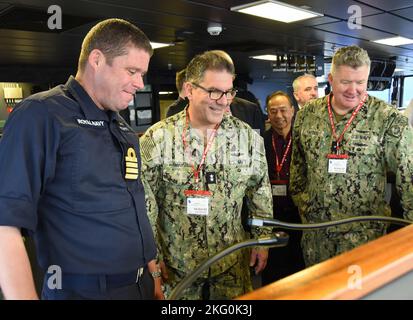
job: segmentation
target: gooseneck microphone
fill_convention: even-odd
[[[174,300],[178,298],[184,290],[192,284],[199,276],[203,272],[208,268],[214,263],[219,260],[231,253],[235,251],[246,247],[255,246],[259,246],[282,247],[288,244],[289,235],[284,232],[280,231],[275,233],[275,237],[268,238],[254,239],[249,240],[238,243],[227,248],[221,251],[212,257],[206,260],[202,263],[191,273],[186,276],[173,290],[168,298],[170,300]]]
[[[408,225],[413,223],[413,221],[403,219],[384,216],[355,216],[357,217],[352,217],[338,220],[318,223],[301,224],[284,222],[276,219],[257,217],[253,217],[247,221],[250,226],[261,227],[277,227],[286,229],[299,230],[306,230],[324,228],[350,223],[357,222],[370,221],[389,222],[395,224],[404,225]]]
[[[186,276],[174,289],[168,299],[171,300],[177,299],[186,288],[191,285],[193,281],[197,279],[199,275],[217,261],[229,254],[244,247],[257,246],[261,246],[282,247],[287,245],[289,236],[285,233],[281,231],[275,233],[275,238],[264,238],[256,240],[249,240],[241,242],[223,250],[214,256],[206,260],[191,273]],[[325,222],[304,224],[290,223],[285,222],[275,219],[259,217],[253,217],[249,219],[248,224],[255,227],[275,227],[294,230],[307,230],[325,228],[349,223],[358,222],[376,221],[377,222],[386,222],[401,225],[408,225],[413,223],[413,221],[397,218],[382,216],[357,216],[338,220]]]

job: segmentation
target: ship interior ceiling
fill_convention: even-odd
[[[399,36],[413,39],[413,0],[407,0],[343,0],[339,1],[323,0],[283,0],[282,2],[320,13],[322,16],[293,23],[278,22],[233,11],[231,8],[251,2],[247,0],[182,0],[178,1],[150,0],[73,0],[69,1],[55,0],[36,0],[0,1],[0,82],[25,82],[54,84],[64,82],[76,69],[81,40],[96,21],[111,17],[123,18],[134,22],[147,34],[151,41],[170,43],[174,45],[155,50],[146,81],[151,84],[168,85],[173,91],[175,72],[183,68],[195,54],[210,49],[223,49],[233,57],[240,82],[290,80],[285,74],[274,71],[274,62],[249,58],[258,54],[272,54],[298,56],[315,56],[322,65],[330,60],[335,48],[355,44],[367,49],[372,59],[380,61],[395,61],[397,69],[403,69],[401,75],[413,75],[413,45],[390,46],[371,42],[378,39]],[[62,28],[50,30],[47,23],[51,15],[46,10],[52,5],[58,5],[62,11]],[[223,27],[220,35],[210,35],[206,28],[218,24]],[[361,16],[354,21],[354,13],[351,8],[359,8]],[[351,25],[349,19],[358,23]]]

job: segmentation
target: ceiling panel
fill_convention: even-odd
[[[352,5],[356,5],[360,7],[362,12],[362,16],[381,13],[382,11],[376,8],[372,8],[371,6],[365,5],[357,1],[345,0],[334,1],[328,0],[283,0],[282,2],[288,3],[297,6],[305,6],[310,7],[309,11],[310,10],[317,12],[322,13],[329,16],[346,20],[349,18],[348,8]]]
[[[314,28],[331,32],[360,39],[368,40],[372,40],[394,36],[390,33],[384,32],[373,29],[367,27],[363,27],[360,29],[350,29],[346,22],[336,22],[338,23],[333,23],[316,26]]]
[[[4,11],[2,10],[4,10],[10,6],[10,4],[8,3],[4,3],[0,2],[0,13]]]
[[[413,38],[413,22],[393,15],[391,14],[385,13],[383,14],[375,15],[367,17],[363,17],[362,22],[363,25],[392,33],[395,35],[398,35],[410,38]]]
[[[360,0],[362,1],[357,1],[359,2],[367,4],[377,8],[384,9],[382,10],[389,11],[399,9],[411,6],[413,5],[413,1],[411,0]]]
[[[325,47],[329,49],[352,44],[358,44],[366,48],[372,56],[383,58],[397,56],[403,61],[407,58],[413,60],[413,46],[397,48],[375,44],[365,40],[393,34],[397,30],[405,34],[413,32],[411,21],[383,12],[390,8],[403,8],[407,1],[376,1],[330,0],[280,0],[298,6],[307,5],[316,11],[323,12],[325,16],[290,24],[283,23],[230,11],[230,7],[249,2],[248,0],[78,0],[8,0],[8,3],[0,1],[0,11],[14,3],[46,12],[48,6],[52,4],[60,5],[64,14],[82,17],[91,16],[100,19],[115,17],[127,19],[135,23],[154,41],[174,42],[174,46],[156,50],[150,65],[150,73],[173,72],[184,67],[195,54],[210,49],[226,49],[234,58],[238,72],[253,72],[255,62],[248,58],[254,50],[266,53],[305,53],[323,56]],[[75,67],[83,37],[94,23],[87,23],[69,30],[56,34],[29,30],[10,30],[0,29],[0,66],[11,64],[50,65],[69,67]],[[361,30],[352,30],[347,28],[346,22],[349,16],[347,10],[350,5],[360,5],[363,16],[362,22],[365,27]],[[221,22],[224,31],[217,37],[210,36],[206,30],[210,22]],[[413,0],[410,0],[410,8],[394,12],[405,17],[412,16]],[[25,28],[23,22],[21,28]]]
[[[410,20],[413,20],[413,7],[409,7],[409,8],[398,10],[392,11],[392,13],[403,17]]]
[[[329,23],[341,21],[340,19],[333,18],[325,16],[321,17],[318,17],[297,22],[296,25],[297,27],[306,26],[312,26]]]
[[[337,48],[338,47],[350,45],[358,45],[366,49],[369,53],[371,57],[376,58],[384,59],[388,58],[392,56],[398,56],[413,57],[413,51],[409,49],[400,47],[395,47],[377,44],[373,42],[369,41],[352,38],[334,33],[328,32],[314,28],[313,37],[322,38],[326,44]],[[306,33],[302,29],[299,33]]]

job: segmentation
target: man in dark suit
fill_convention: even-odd
[[[260,130],[260,135],[264,134],[264,128],[265,118],[261,109],[257,104],[241,98],[235,97],[233,101],[230,106],[230,110],[232,115],[245,122],[249,124],[253,129]]]
[[[176,87],[178,91],[179,96],[178,99],[173,102],[168,108],[166,115],[166,117],[169,117],[181,111],[188,105],[188,101],[186,97],[183,89],[183,85],[185,81],[186,71],[186,69],[182,69],[182,70],[177,72],[176,75]]]

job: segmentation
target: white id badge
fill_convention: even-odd
[[[205,215],[205,216],[209,214],[209,197],[188,197],[187,200],[187,214],[190,215]]]
[[[287,185],[283,184],[279,184],[281,185],[272,185],[272,195],[275,196],[287,196]]]
[[[329,159],[328,162],[328,173],[346,173],[347,169],[347,159]]]

